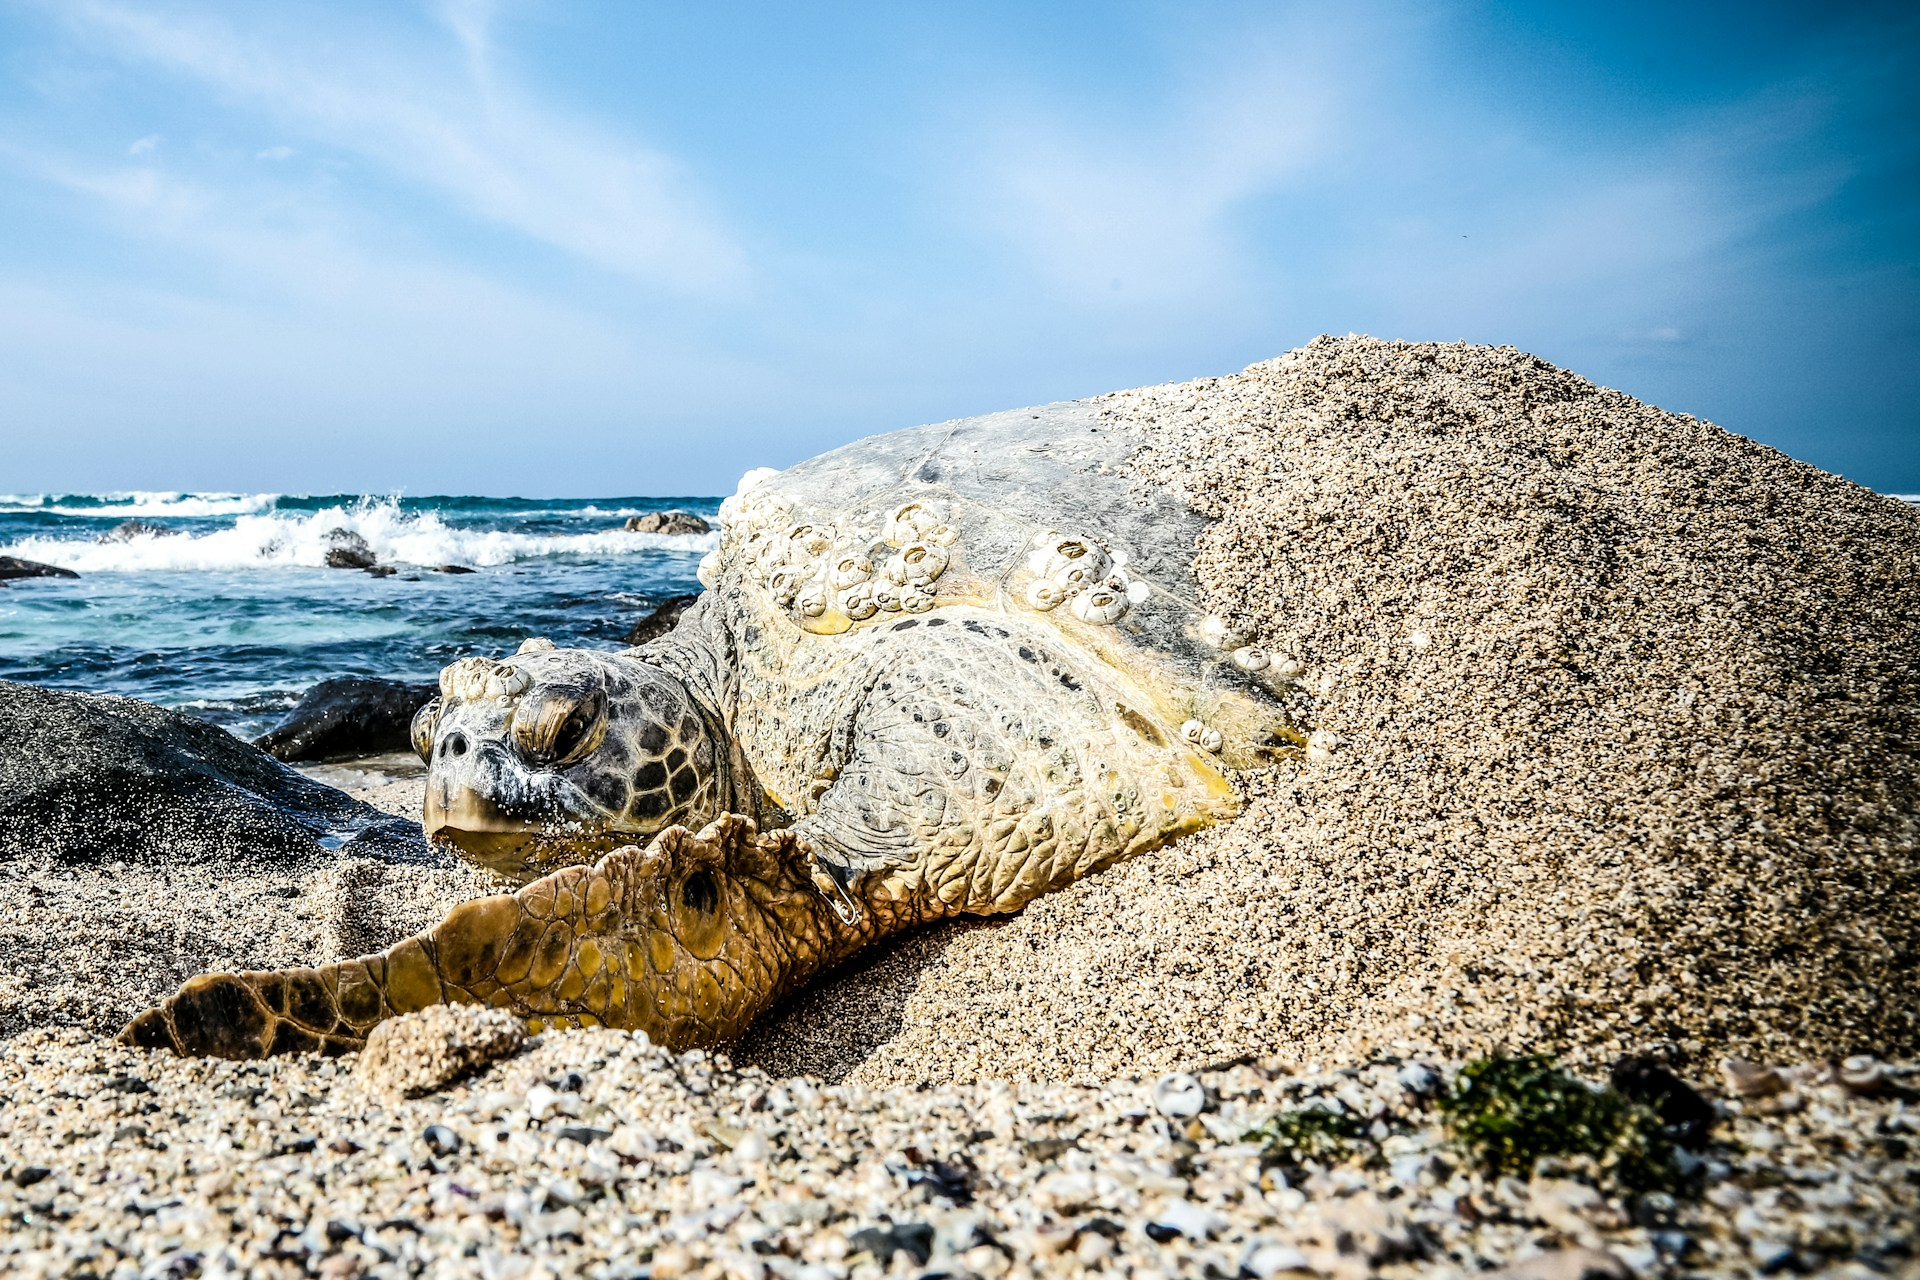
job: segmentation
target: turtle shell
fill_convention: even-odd
[[[1077,400],[869,436],[776,473],[752,472],[721,510],[722,544],[701,570],[708,586],[724,585],[769,627],[798,629],[827,643],[919,613],[961,608],[1018,616],[1054,627],[1078,650],[1159,691],[1155,703],[1172,731],[1232,764],[1255,764],[1302,743],[1299,709],[1298,666],[1283,655],[1267,654],[1201,606],[1192,564],[1195,542],[1205,523],[1179,496],[1132,481],[1129,462],[1142,442],[1091,402]]]

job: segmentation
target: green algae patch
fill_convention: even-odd
[[[1261,1143],[1267,1159],[1284,1165],[1295,1166],[1311,1163],[1330,1165],[1344,1160],[1353,1153],[1354,1145],[1366,1137],[1366,1127],[1360,1117],[1314,1105],[1280,1112],[1245,1136],[1247,1141]]]
[[[1682,1179],[1674,1159],[1674,1147],[1655,1112],[1612,1089],[1595,1089],[1560,1069],[1549,1055],[1480,1058],[1464,1066],[1437,1101],[1450,1139],[1488,1175],[1528,1177],[1542,1160],[1585,1164],[1596,1181],[1629,1193],[1679,1190]]]

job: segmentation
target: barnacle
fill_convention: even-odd
[[[1250,672],[1258,672],[1268,669],[1272,664],[1272,659],[1266,650],[1256,645],[1250,645],[1235,649],[1231,655],[1232,662],[1241,669]]]
[[[920,613],[930,610],[934,604],[934,598],[929,590],[916,584],[908,584],[900,590],[900,606],[905,612]]]
[[[857,553],[844,553],[831,562],[827,576],[829,582],[833,587],[844,589],[866,581],[873,575],[873,563],[866,557]]]
[[[489,695],[498,698],[518,695],[531,686],[531,678],[522,670],[509,664],[503,664],[496,667],[488,676],[486,687]]]
[[[1051,610],[1068,598],[1068,592],[1056,583],[1045,579],[1039,579],[1030,584],[1026,593],[1026,600],[1033,607],[1042,611]]]
[[[916,502],[909,502],[897,507],[887,519],[883,535],[888,544],[899,547],[919,540],[925,535],[942,526],[941,514],[932,506]]]
[[[769,576],[767,586],[776,603],[783,608],[792,604],[803,582],[803,577],[799,569],[790,565],[778,566]]]
[[[831,531],[814,524],[801,524],[790,530],[786,540],[785,556],[788,562],[798,564],[823,554],[832,548],[833,542]]]
[[[1036,539],[1036,549],[1029,555],[1028,566],[1036,575],[1064,582],[1071,581],[1076,587],[1104,580],[1113,562],[1104,550],[1090,540],[1047,533]],[[1066,576],[1070,570],[1073,574],[1071,580]]]
[[[825,613],[829,602],[829,594],[826,588],[818,583],[811,583],[797,593],[795,606],[804,617],[819,617]]]
[[[1182,738],[1190,744],[1210,753],[1218,753],[1222,748],[1224,740],[1220,731],[1205,725],[1198,720],[1191,719],[1184,722],[1180,729]]]
[[[902,606],[902,589],[898,584],[890,582],[881,582],[874,587],[873,600],[879,609],[889,612],[901,611]]]
[[[1109,623],[1116,621],[1127,612],[1129,605],[1125,595],[1103,584],[1085,591],[1073,598],[1072,609],[1075,615],[1088,622]]]
[[[925,542],[913,542],[904,547],[887,562],[886,575],[896,583],[926,585],[938,579],[949,563],[949,554],[943,547]]]
[[[841,606],[848,617],[856,621],[872,617],[878,610],[874,588],[870,582],[858,582],[847,588],[842,595],[840,600]]]
[[[530,637],[521,643],[516,652],[522,654],[544,652],[554,650],[557,646],[551,639],[543,637]]]
[[[1218,648],[1233,650],[1250,644],[1252,638],[1243,631],[1216,615],[1209,615],[1199,624],[1200,639]]]

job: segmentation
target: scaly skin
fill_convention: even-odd
[[[121,1037],[127,1043],[185,1054],[245,1059],[290,1052],[342,1053],[358,1049],[378,1021],[439,1003],[477,1003],[510,1009],[538,1027],[612,1026],[643,1031],[672,1047],[733,1041],[770,1004],[820,971],[918,917],[913,903],[883,899],[858,903],[858,918],[849,922],[830,905],[831,883],[818,884],[803,839],[789,830],[760,835],[751,820],[728,815],[695,835],[678,826],[661,833],[645,848],[622,848],[593,865],[564,868],[517,891],[464,903],[434,929],[376,955],[317,968],[200,976],[130,1024]]]

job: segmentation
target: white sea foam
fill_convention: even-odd
[[[192,493],[165,491],[121,491],[97,495],[76,495],[62,494],[0,495],[0,513],[40,512],[83,517],[138,518],[193,518],[251,514],[270,510],[280,494]],[[92,502],[76,503],[79,497],[93,498]]]
[[[274,511],[238,515],[231,526],[203,534],[145,535],[112,544],[31,536],[0,549],[7,553],[88,573],[123,571],[280,569],[324,567],[330,532],[346,528],[364,539],[380,563],[431,567],[446,564],[487,567],[546,557],[585,556],[596,558],[664,550],[704,552],[718,545],[718,534],[667,535],[613,531],[549,535],[452,528],[435,512],[405,513],[390,499],[304,512]]]

